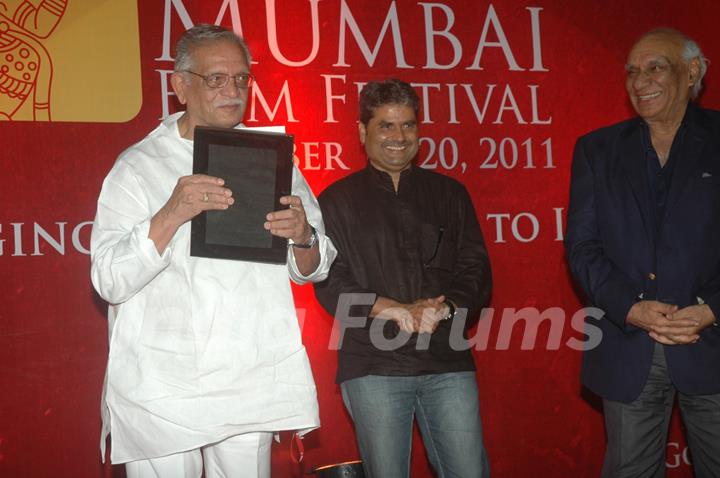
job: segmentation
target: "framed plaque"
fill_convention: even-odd
[[[224,179],[226,187],[232,191],[235,203],[226,210],[205,211],[192,219],[190,255],[201,257],[284,264],[287,257],[287,239],[271,235],[263,226],[267,213],[288,207],[280,204],[279,197],[291,194],[292,175],[293,135],[246,129],[235,129],[196,127],[194,132],[193,173],[210,175]]]

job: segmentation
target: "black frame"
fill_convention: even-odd
[[[217,173],[218,168],[227,168],[227,155],[223,158],[214,157],[211,151],[216,146],[243,149],[260,150],[257,155],[249,158],[243,154],[232,158],[232,170],[227,170],[226,186],[235,191],[262,188],[263,181],[258,182],[255,178],[241,177],[236,166],[241,165],[244,159],[253,162],[253,169],[264,163],[266,155],[275,155],[274,165],[269,163],[266,170],[252,172],[262,175],[274,174],[273,206],[272,211],[288,208],[280,203],[279,198],[291,194],[293,165],[293,148],[294,136],[285,134],[251,130],[204,127],[197,126],[194,133],[193,174],[209,174],[211,170],[217,174],[210,174],[223,177]],[[190,255],[199,257],[238,260],[276,264],[286,264],[288,239],[272,235],[262,227],[262,223],[266,214],[271,211],[251,211],[257,213],[251,224],[253,228],[249,233],[257,237],[264,237],[264,233],[271,237],[261,239],[270,246],[257,247],[245,244],[221,244],[208,241],[208,234],[223,234],[225,229],[239,226],[230,215],[223,222],[221,214],[227,211],[206,211],[192,218]],[[229,209],[246,206],[238,201],[236,196],[236,202]],[[217,215],[208,224],[208,213]],[[217,224],[222,222],[222,228]],[[223,166],[221,160],[226,161]]]

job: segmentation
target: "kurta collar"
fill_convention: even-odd
[[[387,172],[379,170],[368,161],[367,165],[365,169],[367,174],[375,184],[394,193],[395,189],[391,176]],[[409,168],[401,172],[400,179],[398,185],[398,192],[399,192],[404,183],[411,180],[416,175],[415,168],[412,164]]]
[[[192,143],[193,141],[185,138],[180,135],[178,122],[181,117],[185,114],[185,111],[178,111],[166,117],[162,122],[163,125],[171,131],[173,135],[180,139],[180,140]],[[236,129],[245,128],[245,126],[242,122],[233,127]]]

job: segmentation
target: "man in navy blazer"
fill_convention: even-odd
[[[658,29],[645,34],[631,49],[626,66],[626,91],[639,117],[594,131],[578,140],[574,154],[566,239],[567,257],[574,276],[593,305],[604,311],[604,318],[592,323],[604,332],[600,345],[583,353],[582,384],[602,397],[608,442],[602,477],[664,477],[668,423],[676,391],[697,477],[720,477],[720,328],[716,322],[720,314],[720,112],[702,109],[690,102],[699,94],[707,63],[696,43],[676,30]]]

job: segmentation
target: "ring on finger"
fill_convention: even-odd
[[[209,201],[209,197],[207,193],[205,193],[207,192],[203,193],[202,201],[207,203]]]

